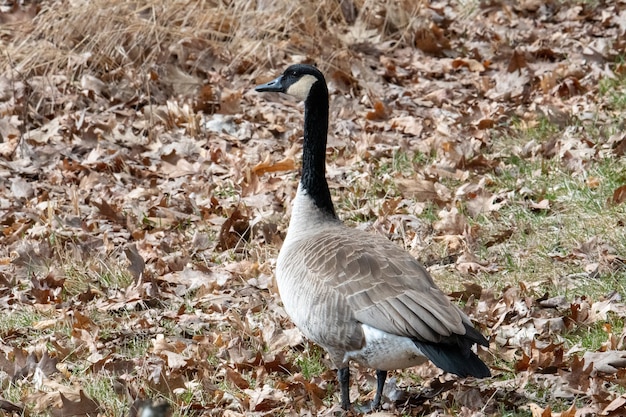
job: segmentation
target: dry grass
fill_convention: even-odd
[[[175,63],[182,68],[205,75],[213,69],[217,61],[232,73],[241,73],[260,66],[272,66],[290,56],[294,59],[314,60],[328,66],[345,67],[346,57],[355,56],[359,43],[374,37],[379,41],[394,39],[402,43],[410,43],[409,29],[419,24],[420,3],[366,0],[354,3],[363,13],[356,17],[338,1],[328,0],[313,3],[287,1],[177,1],[167,2],[162,0],[134,1],[77,0],[73,1],[45,1],[40,4],[41,10],[33,22],[16,22],[13,27],[21,29],[5,35],[11,42],[5,42],[6,49],[0,58],[1,71],[15,71],[25,77],[37,75],[62,73],[77,80],[84,72],[106,78],[115,78],[120,69],[148,70],[157,65]]]

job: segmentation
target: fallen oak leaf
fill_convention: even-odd
[[[247,241],[250,237],[251,232],[249,218],[237,208],[222,225],[219,234],[219,241],[216,249],[222,251],[235,248],[242,242]]]
[[[376,101],[374,104],[374,110],[367,113],[366,116],[366,120],[378,121],[387,120],[389,113],[385,105],[380,101]]]
[[[182,368],[187,365],[188,359],[182,355],[171,351],[164,350],[159,353],[166,358],[167,364],[172,370],[176,370]]]
[[[248,381],[236,370],[232,369],[228,367],[224,367],[227,379],[234,384],[237,388],[242,389],[249,389],[250,385]]]
[[[477,127],[477,128],[481,130],[493,128],[495,125],[495,121],[492,119],[488,118],[486,119],[482,119],[478,122]]]
[[[278,391],[275,390],[268,385],[264,385],[261,389],[245,389],[244,391],[250,398],[250,406],[249,404],[250,411],[259,412],[266,412],[278,407],[283,403],[284,395]]]
[[[319,386],[315,382],[306,380],[301,373],[296,373],[293,378],[293,381],[299,383],[304,387],[305,391],[309,397],[313,402],[317,408],[323,407],[323,399],[326,395],[326,391]]]
[[[481,190],[476,193],[468,193],[466,196],[466,207],[469,215],[473,218],[475,218],[481,214],[500,210],[504,206],[506,205],[507,201],[497,194],[492,194],[485,190]],[[512,235],[513,230],[510,229],[501,233],[503,241]],[[459,195],[458,189],[456,194]]]
[[[128,269],[135,281],[135,284],[139,282],[144,272],[145,266],[145,261],[138,251],[137,247],[135,243],[129,245],[124,249],[124,253],[130,262]]]
[[[538,211],[549,210],[550,208],[550,204],[549,200],[545,199],[544,199],[537,203],[533,201],[530,202],[530,208],[534,211]]]
[[[451,297],[456,300],[460,300],[466,302],[471,298],[479,300],[482,294],[483,288],[479,284],[471,282],[465,282],[461,284],[466,288],[462,291],[458,291],[447,294]]]
[[[563,370],[558,371],[559,375],[568,383],[571,389],[584,394],[589,388],[590,382],[590,375],[593,369],[593,364],[590,364],[585,367],[585,360],[578,357],[578,355],[573,355],[572,361],[570,365],[570,372]]]
[[[79,397],[78,401],[73,401],[67,398],[63,393],[59,393],[62,403],[62,407],[50,407],[50,413],[55,417],[62,417],[79,416],[96,417],[101,410],[99,404],[92,399],[86,396],[83,390],[79,390]]]
[[[466,67],[473,72],[484,72],[486,68],[482,63],[474,59],[468,58],[458,58],[453,60],[451,65],[455,69],[462,67]]]
[[[524,53],[517,50],[515,50],[510,60],[507,68],[507,72],[512,73],[523,68],[527,67],[526,59]]]
[[[102,199],[101,198],[101,202],[93,201],[93,205],[95,205],[98,209],[101,215],[110,220],[121,225],[125,225],[125,219],[118,208],[110,205],[106,200]]]
[[[442,54],[443,50],[450,48],[450,41],[446,37],[443,30],[440,27],[433,23],[429,27],[425,27],[417,29],[414,35],[414,46],[428,54],[437,55]]]
[[[98,78],[92,75],[88,74],[83,74],[83,75],[80,81],[81,87],[83,89],[83,93],[87,93],[91,92],[99,96],[103,95],[103,92],[108,93],[107,88],[107,84]]]
[[[620,157],[618,156],[623,156],[626,152],[626,134],[619,139],[616,140],[612,147],[614,155]],[[0,147],[0,155],[2,155],[2,152]]]
[[[620,411],[623,412],[626,408],[626,394],[622,394],[621,396],[616,398],[603,409],[599,414],[605,416],[618,416],[624,414],[613,414]]]
[[[556,86],[553,90],[555,92],[561,97],[570,97],[584,93],[584,88],[576,78],[570,76],[565,79]]]
[[[583,356],[584,363],[592,364],[594,371],[601,372],[609,374],[613,374],[617,372],[619,368],[626,368],[626,351],[609,350],[611,351],[599,352],[586,352]]]
[[[468,160],[463,156],[457,165],[457,168],[481,172],[484,172],[492,170],[501,164],[498,160],[486,158],[484,155],[480,154]]]
[[[393,129],[412,136],[419,136],[423,129],[423,124],[419,120],[412,116],[402,116],[393,118],[390,122],[392,130]]]
[[[37,363],[36,367],[42,371],[45,376],[49,376],[57,372],[57,363],[59,362],[57,358],[49,356],[48,352],[44,351],[40,359]]]
[[[12,361],[8,354],[6,358],[0,358],[0,368],[12,376],[14,381],[21,378],[27,377],[39,372],[36,370],[39,369],[44,376],[49,376],[58,371],[57,370],[56,366],[59,360],[54,357],[50,357],[47,351],[44,351],[40,359],[35,351],[27,354],[23,349],[15,348],[11,353],[13,357]]]
[[[16,177],[11,180],[11,184],[10,188],[11,192],[16,199],[21,200],[26,199],[30,199],[35,194],[34,188],[32,184],[21,177]]]
[[[397,178],[395,183],[403,197],[410,198],[418,202],[434,202],[440,206],[451,200],[450,191],[444,186],[440,187],[439,188],[435,182],[423,179],[419,179]]]
[[[614,190],[612,197],[611,202],[614,205],[618,205],[626,201],[626,185],[623,185]]]
[[[0,399],[0,410],[6,411],[7,412],[11,414],[16,413],[20,415],[23,415],[24,411],[24,406],[20,404],[16,404],[1,398]]]
[[[538,405],[534,403],[530,403],[529,408],[532,414],[532,417],[552,417],[551,408],[549,404],[545,409],[542,408]]]
[[[273,163],[268,155],[265,160],[252,167],[252,171],[254,174],[259,176],[269,172],[274,172],[289,171],[295,169],[295,160],[291,157],[287,157],[280,161]]]

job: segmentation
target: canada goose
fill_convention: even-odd
[[[380,404],[387,371],[415,366],[429,360],[443,370],[461,376],[487,377],[491,374],[488,368],[471,349],[474,344],[488,346],[488,340],[474,328],[469,319],[436,285],[427,271],[407,252],[383,237],[345,226],[336,216],[325,174],[325,156],[329,115],[329,95],[323,74],[313,66],[297,64],[287,68],[283,74],[274,80],[256,87],[257,92],[283,92],[304,101],[304,136],[301,180],[295,197],[288,231],[277,260],[276,277],[279,291],[285,310],[304,335],[327,350],[333,363],[338,369],[342,409],[350,409],[349,386],[349,361],[353,360],[367,367],[376,369],[377,389],[371,408],[377,408]]]

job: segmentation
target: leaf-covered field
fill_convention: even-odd
[[[384,415],[423,416],[626,416],[626,123],[626,2],[593,0],[507,1],[324,0],[317,2],[281,0],[180,1],[52,0],[3,3],[0,7],[0,411],[2,415],[135,415],[139,405],[168,403],[173,415],[258,416],[321,416],[339,413],[336,376],[322,349],[304,340],[282,309],[273,280],[273,268],[287,225],[297,183],[302,131],[302,105],[280,95],[258,95],[251,88],[276,76],[291,62],[315,63],[325,72],[332,98],[327,173],[339,216],[351,225],[384,235],[415,255],[490,340],[490,348],[478,352],[494,373],[488,380],[460,380],[429,365],[395,372],[385,388]],[[372,370],[353,368],[352,397],[363,403],[373,397],[375,383]]]

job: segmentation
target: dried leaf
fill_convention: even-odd
[[[626,185],[623,185],[614,190],[611,202],[612,202],[613,205],[618,205],[626,201]]]
[[[626,394],[622,394],[622,395],[616,398],[608,405],[602,410],[600,414],[607,416],[619,415],[626,410]],[[613,414],[617,412],[620,414]]]
[[[4,410],[6,412],[11,414],[16,413],[20,415],[23,415],[24,411],[24,406],[20,404],[16,404],[6,400],[0,398],[0,410]]]
[[[134,278],[136,283],[140,281],[144,271],[145,267],[145,261],[138,252],[136,244],[127,245],[127,246],[124,252],[126,256],[130,262],[129,270]]]
[[[220,230],[219,238],[219,242],[216,249],[223,250],[231,249],[235,248],[248,239],[250,235],[250,224],[248,219],[239,209],[235,209],[229,217],[223,224]]]
[[[515,50],[510,60],[507,69],[508,73],[512,73],[523,68],[527,67],[527,65],[525,57],[523,52],[519,52],[518,50]]]
[[[471,72],[485,72],[485,66],[480,62],[473,59],[462,58],[458,58],[452,61],[452,67],[455,68],[464,67],[468,68]]]
[[[250,386],[249,382],[246,380],[244,378],[240,373],[235,370],[234,370],[227,367],[225,369],[227,379],[240,389],[248,389]]]
[[[269,172],[273,172],[290,171],[295,169],[295,162],[293,158],[287,157],[280,161],[276,162],[272,162],[268,154],[265,160],[252,167],[252,172],[257,175],[262,175]]]
[[[593,369],[597,371],[609,374],[613,374],[617,372],[619,368],[626,368],[626,352],[622,351],[618,351],[610,350],[612,351],[598,352],[587,352],[582,356],[586,364],[593,364]]]
[[[533,201],[530,202],[530,207],[534,210],[541,210],[541,211],[550,209],[550,204],[549,200],[545,199],[544,199],[537,203]]]
[[[34,194],[34,189],[32,185],[24,179],[20,177],[15,177],[11,182],[11,191],[14,197],[18,199],[27,199],[31,198]]]
[[[385,105],[380,101],[375,101],[374,104],[374,110],[367,113],[366,118],[367,120],[380,121],[388,119],[388,111]]]
[[[75,401],[69,399],[62,393],[59,394],[62,402],[62,407],[53,407],[49,408],[50,413],[55,417],[85,416],[90,417],[96,417],[101,410],[99,404],[90,398],[81,390],[79,392],[79,399]]]

